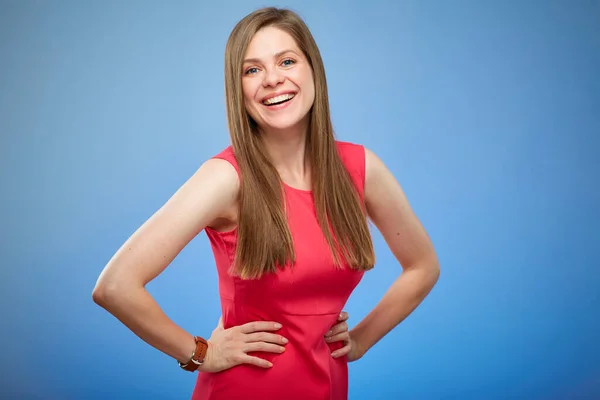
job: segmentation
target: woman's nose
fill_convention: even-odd
[[[274,68],[270,69],[266,69],[265,72],[263,81],[263,85],[266,87],[270,86],[274,87],[283,82],[283,77],[279,70],[277,68]]]

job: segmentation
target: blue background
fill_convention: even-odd
[[[600,215],[600,3],[596,1],[440,1],[383,2],[285,2],[304,17],[321,48],[328,76],[333,120],[338,139],[362,143],[378,154],[399,180],[437,248],[442,268],[441,280],[420,308],[350,368],[350,399],[539,399],[600,398],[600,257],[598,252]],[[207,159],[229,144],[224,103],[223,57],[226,40],[236,21],[266,3],[255,1],[192,2],[140,1],[4,1],[0,2],[0,183],[2,188],[1,227],[1,394],[8,397],[58,399],[130,398],[187,399],[191,393],[196,376],[181,371],[173,360],[145,344],[90,299],[98,274],[118,247]],[[148,289],[168,315],[177,323],[194,334],[209,335],[219,318],[216,272],[208,241],[202,232]],[[347,304],[353,326],[377,303],[401,270],[376,230],[377,268],[368,273]]]

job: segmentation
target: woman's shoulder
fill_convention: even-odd
[[[337,140],[335,141],[337,149],[340,153],[357,152],[364,152],[364,146],[361,144],[353,142],[347,141]]]
[[[237,160],[234,153],[232,145],[229,145],[211,157],[213,159],[220,159],[226,161],[231,164],[238,173],[239,173],[239,168]]]
[[[336,140],[336,146],[341,159],[345,163],[347,167],[363,169],[365,168],[366,157],[368,156],[369,151],[363,144],[354,142],[346,141]]]
[[[364,169],[365,163],[365,149],[364,145],[357,143],[345,141],[336,140],[336,146],[339,155],[342,160],[347,168],[354,169]]]
[[[200,177],[199,179],[193,179],[194,182],[201,185],[214,184],[218,186],[219,190],[228,192],[232,192],[232,196],[236,194],[239,189],[240,184],[239,175],[239,169],[231,147],[228,146],[204,161],[194,175]]]
[[[336,147],[341,160],[362,196],[364,190],[366,173],[366,158],[365,160],[366,152],[364,145],[353,142],[336,140]]]

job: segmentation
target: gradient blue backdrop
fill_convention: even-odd
[[[436,246],[443,269],[439,283],[421,307],[350,369],[350,399],[543,399],[600,398],[600,258],[599,254],[600,194],[600,5],[598,1],[441,1],[279,2],[300,12],[311,28],[324,56],[334,123],[338,139],[362,143],[376,152],[396,175]],[[204,161],[228,145],[224,103],[223,54],[229,32],[241,17],[266,3],[259,1],[2,1],[0,5],[0,175],[2,191],[1,267],[1,393],[8,398],[82,399],[131,398],[187,399],[196,376],[181,371],[173,360],[145,344],[90,299],[98,275],[113,253]],[[219,317],[216,271],[207,239],[203,232],[148,289],[173,320],[193,333],[209,336]],[[353,326],[372,308],[401,270],[376,231],[377,268],[366,276],[347,304]]]

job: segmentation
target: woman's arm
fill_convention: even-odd
[[[439,264],[434,248],[426,232],[412,210],[400,185],[380,159],[371,151],[366,149],[365,199],[368,213],[370,218],[381,233],[403,270],[377,305],[351,332],[352,341],[357,348],[355,360],[365,353],[385,335],[406,318],[423,300],[432,289],[439,277]]]
[[[150,345],[182,362],[186,362],[195,348],[193,335],[185,331],[169,319],[145,289],[146,284],[159,275],[194,237],[215,220],[231,215],[231,210],[236,204],[239,187],[239,179],[233,166],[226,161],[218,159],[210,159],[203,164],[160,209],[145,222],[122,246],[113,256],[100,274],[92,295],[94,301],[118,319],[139,337]]]

